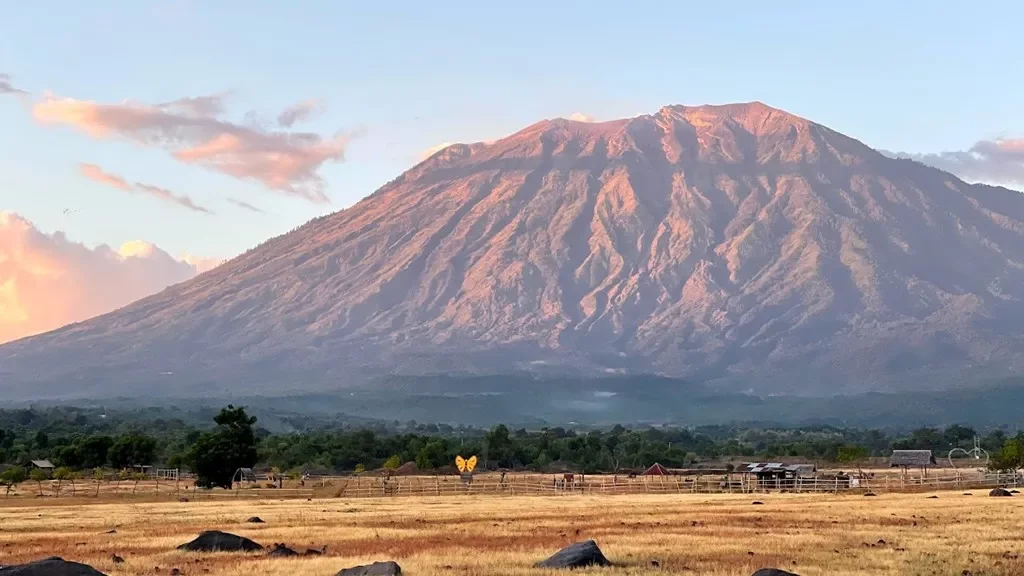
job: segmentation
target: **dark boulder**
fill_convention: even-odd
[[[300,555],[296,551],[288,547],[282,543],[275,543],[273,546],[273,550],[269,554],[269,556],[274,557],[292,557]]]
[[[876,495],[876,494],[871,492],[867,492],[862,495],[865,497],[875,497]]]
[[[66,561],[58,557],[52,557],[34,562],[0,568],[0,575],[5,576],[105,576],[103,573],[85,564]]]
[[[989,494],[990,497],[1011,497],[1012,493],[1007,490],[1003,488],[996,488],[991,490]]]
[[[197,538],[190,542],[179,546],[178,550],[197,552],[249,552],[262,550],[263,546],[249,539],[232,534],[216,531],[207,531],[201,533]]]
[[[248,523],[252,523],[261,524],[266,523],[261,518],[257,516],[254,516],[249,518],[245,521]]]
[[[391,560],[387,562],[374,562],[373,564],[353,567],[344,569],[338,572],[336,576],[401,576],[401,569],[399,565]]]
[[[773,568],[764,568],[755,572],[752,576],[799,576],[793,573],[779,569]]]
[[[611,564],[603,554],[593,539],[587,541],[575,543],[562,549],[547,559],[536,564],[537,568],[555,568],[572,569],[593,566],[610,566]]]

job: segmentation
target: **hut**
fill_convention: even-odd
[[[890,464],[891,468],[899,467],[904,474],[909,468],[920,468],[923,474],[927,476],[927,469],[937,464],[935,457],[930,450],[894,450],[891,457]]]
[[[52,472],[56,467],[49,460],[32,460],[31,463],[33,468],[42,470],[48,472]]]
[[[642,473],[643,476],[666,476],[671,474],[664,466],[659,463],[655,463]]]
[[[816,472],[816,467],[812,464],[795,464],[789,465],[782,463],[750,463],[741,472],[746,476],[755,476],[759,488],[790,488],[796,486],[798,478],[813,477]]]

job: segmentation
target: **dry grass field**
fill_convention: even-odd
[[[616,567],[578,572],[611,575],[650,574],[748,575],[762,567],[779,567],[804,575],[1024,575],[1021,522],[1024,498],[990,498],[980,489],[973,497],[954,492],[878,496],[798,494],[577,496],[482,496],[374,499],[260,500],[256,499],[134,503],[67,499],[14,499],[0,503],[0,566],[56,555],[88,563],[110,575],[167,574],[175,567],[183,574],[266,575],[318,574],[328,576],[345,567],[377,560],[396,559],[408,575],[539,575],[551,573],[530,566],[571,542],[593,537]],[[245,535],[267,546],[281,541],[300,551],[327,546],[326,556],[277,560],[260,554],[192,554],[174,550],[208,528]],[[259,515],[266,524],[247,524],[246,518]],[[123,564],[113,564],[112,553],[124,557]]]

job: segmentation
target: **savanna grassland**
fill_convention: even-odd
[[[851,495],[774,494],[763,495],[483,496],[372,499],[248,500],[131,503],[116,501],[23,499],[0,503],[0,564],[13,564],[53,555],[90,564],[112,576],[168,573],[175,567],[183,574],[265,575],[334,574],[341,568],[378,560],[396,559],[407,574],[538,575],[552,573],[530,567],[567,543],[593,538],[616,567],[585,572],[611,575],[656,574],[747,575],[762,567],[779,567],[804,575],[1009,575],[1024,574],[1020,521],[1024,498],[990,498],[980,489],[972,496],[956,493],[882,495],[874,498]],[[289,559],[269,558],[262,554],[194,554],[174,550],[203,530],[219,529],[249,537],[266,546],[282,541],[300,552],[327,547],[324,556]],[[249,524],[246,519],[256,514],[267,523]],[[114,564],[112,554],[124,557],[125,563]]]

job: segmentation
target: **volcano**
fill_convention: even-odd
[[[0,347],[0,388],[9,398],[169,394],[319,392],[368,385],[387,375],[528,373],[588,375],[644,373],[678,377],[731,389],[771,393],[832,394],[876,390],[942,389],[1015,373],[1024,359],[1024,197],[1009,189],[973,184],[907,159],[893,158],[819,124],[758,103],[717,106],[668,106],[651,115],[599,123],[547,119],[496,142],[449,145],[348,209],[312,221],[207,273],[104,316]]]

